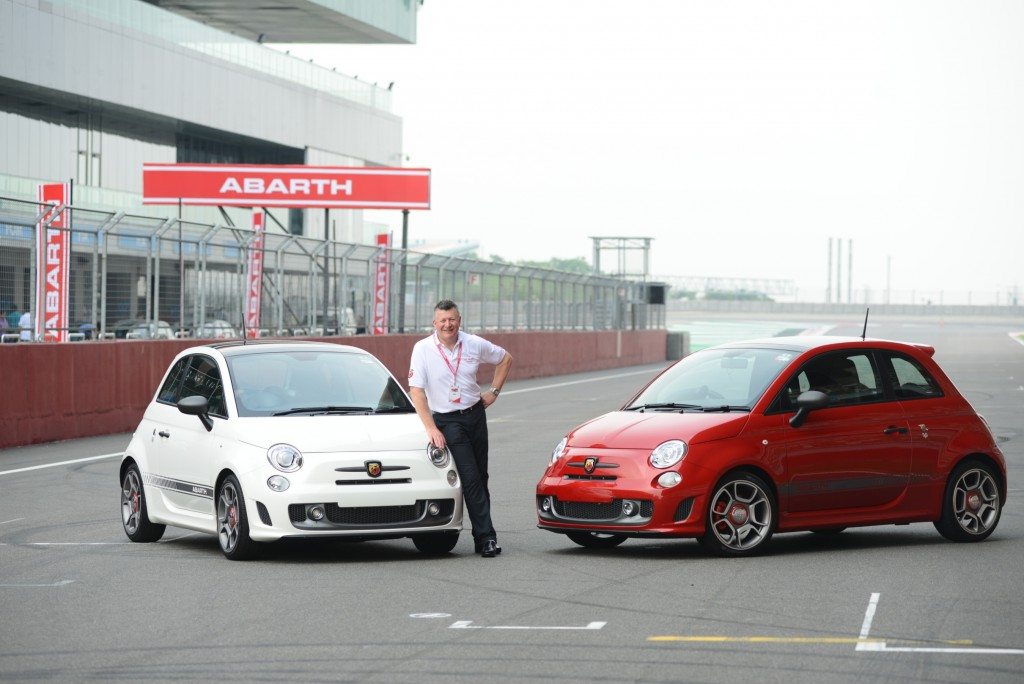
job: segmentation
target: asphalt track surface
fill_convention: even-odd
[[[23,469],[118,452],[127,444],[128,434],[0,451],[0,680],[477,682],[481,681],[644,682],[1021,681],[1024,676],[1024,348],[1006,334],[1023,326],[997,322],[887,322],[871,324],[871,336],[927,342],[938,347],[937,359],[991,425],[1009,462],[1009,499],[996,533],[983,544],[953,544],[940,537],[930,524],[852,529],[833,537],[801,533],[775,536],[768,556],[749,559],[708,558],[693,540],[631,540],[614,550],[593,552],[535,527],[533,490],[554,445],[573,424],[617,407],[661,365],[517,382],[513,379],[490,412],[493,516],[505,554],[491,561],[474,555],[468,530],[451,556],[423,558],[408,540],[356,543],[275,544],[261,561],[243,563],[224,560],[214,538],[170,527],[160,544],[131,544],[120,529],[116,457],[27,470]],[[859,335],[860,323],[847,322],[834,332]]]

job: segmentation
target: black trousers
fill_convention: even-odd
[[[444,436],[454,461],[461,480],[466,510],[470,518],[475,544],[479,546],[489,539],[497,539],[490,515],[490,497],[488,487],[488,433],[484,406],[480,402],[472,410],[462,413],[433,414],[435,423]]]

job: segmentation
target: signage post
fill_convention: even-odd
[[[35,336],[44,341],[68,342],[69,304],[70,226],[70,183],[50,183],[38,185],[38,199],[41,204],[48,204],[53,207],[44,214],[37,225],[37,253],[34,328]]]

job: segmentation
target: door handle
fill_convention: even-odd
[[[161,431],[157,434],[161,437],[168,438],[170,437],[170,433],[166,431]]]
[[[910,429],[906,427],[890,426],[883,430],[883,434],[892,434],[896,433],[903,434],[908,434]]]

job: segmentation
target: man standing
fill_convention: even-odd
[[[508,374],[512,359],[505,350],[480,337],[460,331],[461,318],[455,302],[445,299],[436,304],[433,321],[434,334],[416,343],[412,352],[409,375],[409,385],[413,402],[431,443],[438,448],[449,447],[461,480],[466,507],[471,521],[476,551],[487,559],[501,553],[491,519],[488,484],[488,436],[485,411],[496,400]],[[492,386],[481,393],[476,379],[480,363],[496,365]]]

